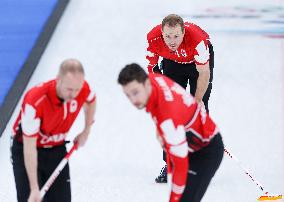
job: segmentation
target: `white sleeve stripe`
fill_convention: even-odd
[[[172,191],[176,194],[182,194],[184,192],[185,186],[186,185],[180,186],[173,183],[172,186]]]
[[[91,91],[89,94],[88,99],[87,97],[87,102],[89,102],[95,99],[96,96],[95,91]]]
[[[186,140],[183,144],[174,146],[170,146],[170,148],[169,152],[173,155],[181,158],[185,158],[188,154],[188,145]]]
[[[157,63],[155,64],[151,64],[147,65],[153,67],[157,65]]]
[[[155,57],[155,53],[151,52],[152,51],[147,51],[147,56],[150,57]]]
[[[35,106],[38,106],[40,103],[41,102],[45,99],[44,98],[48,97],[45,95],[44,95],[38,99],[35,103]]]

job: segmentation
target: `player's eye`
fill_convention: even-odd
[[[140,93],[136,90],[132,92],[132,95],[135,96],[139,94]]]

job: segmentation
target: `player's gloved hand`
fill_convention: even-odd
[[[162,74],[162,72],[157,64],[153,69],[153,72],[156,73]]]

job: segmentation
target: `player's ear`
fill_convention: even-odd
[[[59,73],[56,77],[56,82],[59,82],[61,78],[60,77]]]
[[[151,88],[151,83],[149,79],[148,78],[146,79],[144,84],[147,89]]]
[[[149,79],[146,79],[144,82],[145,85],[149,85],[150,84]]]

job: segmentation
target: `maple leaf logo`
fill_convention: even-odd
[[[160,124],[160,126],[164,134],[165,139],[166,141],[170,146],[170,153],[176,156],[183,158],[187,156],[188,152],[188,146],[186,141],[184,126],[180,125],[177,126],[177,128],[175,127],[172,119],[167,119]]]
[[[194,57],[197,62],[200,63],[204,64],[205,63],[208,61],[209,57],[210,56],[209,51],[206,45],[205,45],[204,41],[202,41],[195,47],[197,48],[195,48],[198,54],[199,55],[195,55]]]
[[[36,118],[36,111],[34,107],[29,104],[25,104],[24,108],[25,108],[24,110],[22,109],[21,121],[22,127],[24,134],[30,136],[35,134],[39,131],[40,125],[40,119],[38,118]]]

